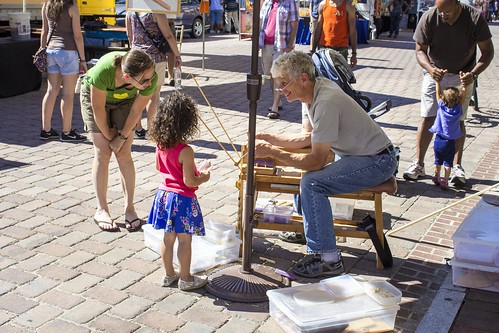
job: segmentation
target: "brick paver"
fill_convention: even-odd
[[[104,233],[92,222],[95,204],[90,172],[94,149],[89,142],[76,144],[39,140],[40,105],[46,86],[45,81],[41,90],[0,100],[0,251],[0,323],[2,332],[211,332],[247,332],[270,333],[283,331],[268,314],[268,303],[248,304],[217,299],[204,290],[190,293],[158,286],[163,272],[159,256],[144,246],[143,233]],[[450,270],[444,261],[453,255],[451,236],[478,198],[419,223],[388,238],[394,257],[394,267],[380,271],[374,267],[375,253],[370,240],[349,239],[338,245],[344,254],[347,271],[366,279],[387,278],[403,292],[403,298],[396,322],[396,332],[414,332]],[[202,117],[234,160],[239,159],[231,144],[238,148],[246,141],[249,103],[246,94],[246,74],[250,69],[251,43],[228,35],[208,36],[206,44],[205,70],[201,69],[200,40],[185,39],[183,45],[184,90],[198,101]],[[384,225],[387,230],[396,228],[491,185],[499,179],[498,157],[499,153],[497,96],[498,56],[479,81],[480,112],[470,109],[463,165],[469,176],[466,187],[444,192],[432,185],[430,176],[415,183],[399,179],[399,190],[396,196],[384,196]],[[414,55],[414,46],[409,32],[402,32],[397,40],[379,39],[359,47],[359,65],[355,72],[358,82],[354,87],[370,97],[374,106],[390,98],[394,104],[392,110],[377,120],[401,152],[399,176],[414,158],[416,129],[419,119],[419,92],[422,75]],[[202,125],[201,134],[192,143],[199,161],[208,157],[214,166],[210,181],[200,187],[198,193],[205,218],[236,224],[238,191],[234,187],[239,172],[233,162]],[[133,149],[137,179],[135,198],[138,215],[146,218],[159,178],[154,167],[154,144],[136,139]],[[252,263],[269,265],[287,270],[306,252],[304,246],[281,242],[274,233],[255,230]],[[266,119],[267,108],[271,103],[270,89],[265,82],[257,109],[257,130],[284,133],[299,132],[301,117],[299,102],[283,102],[284,109],[279,120]],[[123,201],[117,164],[113,158],[110,167],[108,198],[111,215],[120,223],[123,219]],[[82,124],[79,105],[75,102],[74,127],[81,130]],[[499,45],[499,26],[491,25],[495,45]],[[54,110],[53,128],[61,129],[59,112]],[[430,148],[425,160],[429,173],[434,157]],[[356,216],[370,209],[368,205],[358,202]],[[194,76],[207,97],[206,101],[190,75]],[[167,95],[173,88],[164,86],[162,94]],[[264,194],[287,199],[290,195]],[[208,102],[219,118],[220,123],[211,111]],[[318,282],[316,280],[303,280],[298,283]],[[307,46],[296,46],[303,51]],[[220,122],[230,137],[225,135]]]

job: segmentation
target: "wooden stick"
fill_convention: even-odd
[[[222,129],[229,140],[230,143],[235,152],[238,156],[240,156],[239,152],[236,148],[234,144],[222,123],[217,114],[210,103],[201,87],[197,81],[195,76],[192,73],[190,76],[196,84],[199,90],[204,98],[210,109],[216,118]],[[223,146],[218,140],[216,137],[215,138],[221,147],[221,148],[225,150],[228,155],[230,156],[229,154]],[[232,162],[237,163],[232,158],[231,156]],[[205,126],[207,127],[206,123]],[[214,135],[213,132],[212,135]]]
[[[403,226],[396,229],[391,230],[386,233],[386,236],[390,236],[397,232],[398,232],[426,219],[442,212],[450,208],[460,204],[472,198],[482,194],[491,190],[498,186],[499,186],[499,183],[496,183],[496,184],[476,193],[451,204],[431,213],[424,216]]]

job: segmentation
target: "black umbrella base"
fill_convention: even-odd
[[[252,265],[251,272],[243,272],[241,264],[237,264],[216,270],[209,276],[209,282],[205,288],[207,292],[222,299],[238,302],[248,303],[259,302],[263,302],[267,301],[266,291],[278,288],[288,287],[290,283],[286,284],[283,281],[287,279],[276,273],[275,268],[259,265]]]

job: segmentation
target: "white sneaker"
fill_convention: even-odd
[[[452,170],[450,176],[450,182],[458,186],[462,186],[465,185],[466,179],[466,175],[464,170],[461,165],[457,164],[452,168]]]
[[[425,176],[424,164],[420,165],[417,161],[414,161],[414,162],[410,164],[406,172],[403,173],[403,178],[407,180],[416,180],[421,177]]]
[[[169,276],[167,275],[164,276],[162,282],[161,286],[163,287],[167,287],[171,285],[178,280],[179,280],[179,275],[176,271],[174,274]]]

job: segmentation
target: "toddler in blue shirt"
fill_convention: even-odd
[[[436,95],[438,102],[437,116],[433,125],[429,130],[436,134],[434,142],[435,168],[434,175],[432,179],[435,185],[440,186],[443,190],[447,190],[449,178],[453,165],[453,161],[456,150],[456,144],[455,140],[463,135],[460,126],[460,118],[462,115],[462,106],[466,98],[466,86],[461,86],[461,90],[456,87],[448,87],[442,90],[439,80],[436,83]],[[442,164],[444,167],[444,177],[440,177]]]

